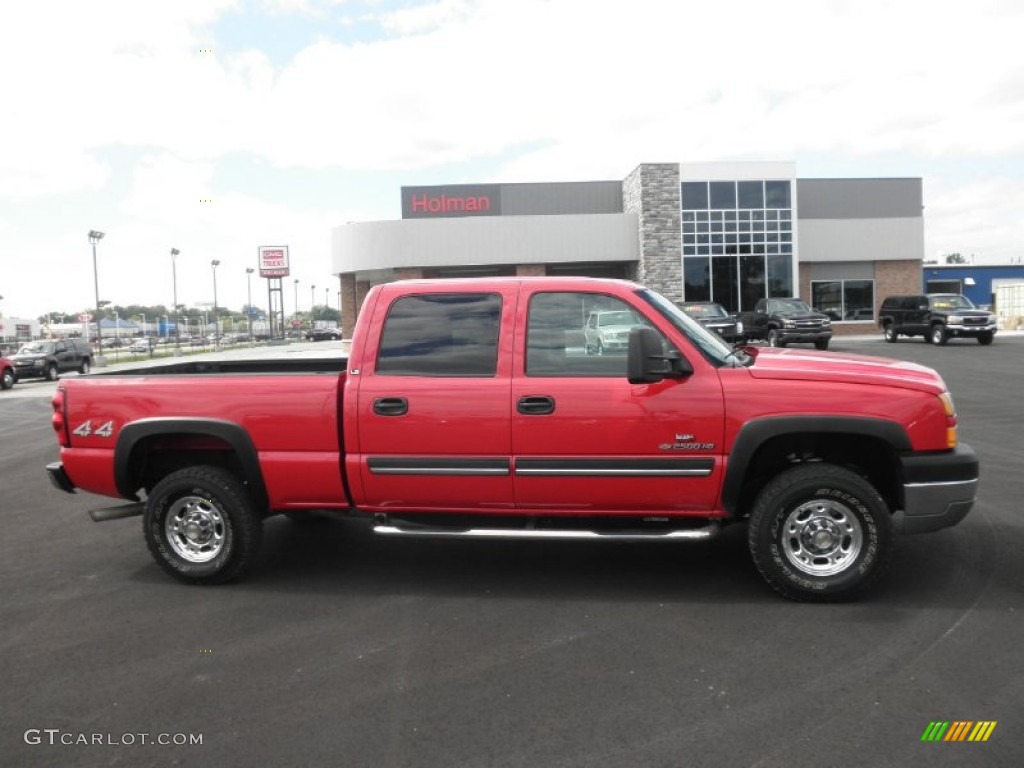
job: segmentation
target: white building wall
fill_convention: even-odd
[[[800,261],[804,263],[824,262],[889,261],[920,259],[924,249],[924,227],[922,218],[887,218],[883,219],[799,219]]]

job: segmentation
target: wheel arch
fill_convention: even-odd
[[[730,453],[722,491],[723,507],[733,518],[746,515],[761,488],[783,469],[801,463],[824,461],[852,468],[869,478],[893,510],[901,506],[901,486],[897,454],[912,451],[910,438],[899,424],[881,419],[831,416],[789,416],[754,420],[742,426]]]
[[[244,483],[254,502],[261,511],[268,511],[269,500],[256,449],[247,431],[236,423],[214,419],[175,418],[155,418],[137,421],[123,427],[118,436],[114,454],[114,480],[119,493],[126,498],[137,499],[138,488],[151,489],[161,478],[178,469],[199,464],[210,464],[223,467],[234,473]]]

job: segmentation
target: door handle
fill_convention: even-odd
[[[408,403],[405,398],[397,397],[379,398],[374,401],[373,406],[373,411],[376,415],[385,416],[398,416],[405,415],[408,411]]]
[[[529,415],[545,415],[553,413],[555,409],[555,401],[553,397],[547,396],[524,396],[519,399],[517,403],[517,409],[520,414]]]

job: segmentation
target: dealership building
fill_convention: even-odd
[[[641,164],[623,180],[552,183],[471,184],[401,188],[402,219],[349,223],[332,229],[332,272],[340,277],[343,328],[350,330],[361,302],[372,285],[399,279],[483,276],[595,276],[633,279],[678,302],[716,301],[731,311],[750,311],[759,298],[797,296],[833,317],[835,333],[862,333],[873,329],[876,310],[886,295],[920,290],[924,249],[922,180],[911,178],[799,179],[793,162]]]

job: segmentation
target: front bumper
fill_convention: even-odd
[[[946,335],[950,337],[973,338],[986,334],[995,334],[997,330],[997,325],[993,324],[982,326],[946,325]]]
[[[833,334],[832,330],[815,330],[793,329],[779,329],[778,332],[782,341],[786,343],[807,343],[831,339]]]
[[[931,532],[955,525],[965,517],[975,502],[979,475],[979,463],[973,450],[967,444],[961,444],[950,453],[901,456],[903,483],[903,505],[902,514],[897,515],[897,528],[908,534]]]

